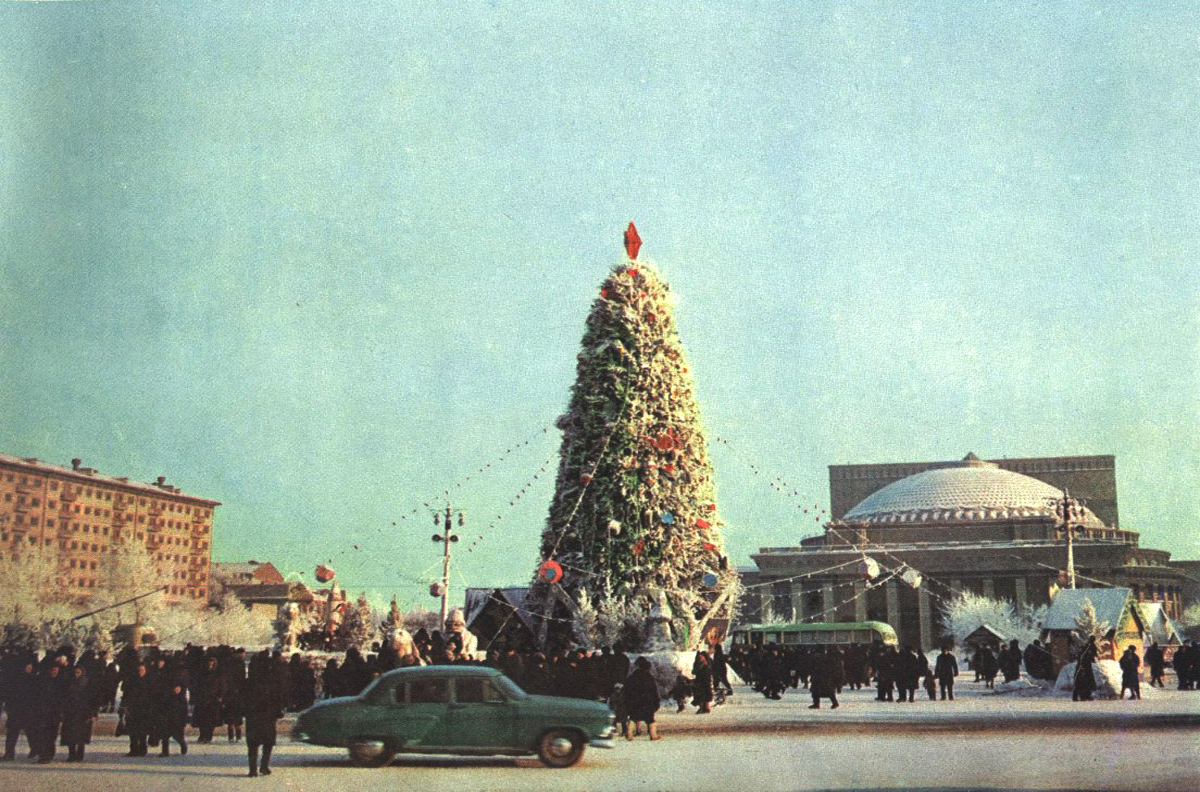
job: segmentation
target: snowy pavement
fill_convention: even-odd
[[[673,705],[659,712],[663,732],[680,731],[703,733],[742,733],[826,731],[873,731],[952,732],[987,730],[998,727],[1096,731],[1155,728],[1200,728],[1200,691],[1180,691],[1169,688],[1143,691],[1143,700],[1100,700],[1073,703],[1068,695],[1031,692],[997,693],[969,680],[970,675],[958,677],[954,701],[930,701],[922,688],[912,703],[876,702],[874,689],[844,690],[839,697],[840,708],[832,710],[824,699],[819,710],[810,710],[811,699],[806,690],[788,690],[781,701],[768,700],[745,687],[735,687],[736,693],[710,714],[696,715],[693,707],[678,715]]]

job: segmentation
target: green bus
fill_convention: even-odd
[[[893,628],[886,623],[875,621],[858,622],[753,624],[738,626],[731,631],[732,647],[774,644],[789,646],[808,646],[861,644],[868,645],[878,639],[885,645],[898,645],[897,637]]]

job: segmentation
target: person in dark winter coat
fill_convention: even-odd
[[[895,646],[889,646],[881,650],[874,663],[877,685],[877,701],[893,701],[893,686],[896,680],[897,668],[899,664],[899,655]]]
[[[96,706],[97,697],[82,664],[73,668],[71,677],[66,685],[62,701],[62,722],[60,738],[61,744],[68,748],[68,762],[83,762],[85,747],[91,740],[94,720],[97,715]]]
[[[998,663],[995,655],[988,646],[982,646],[976,656],[978,665],[977,671],[984,682],[986,688],[994,688],[994,681],[998,671]]]
[[[650,662],[644,657],[638,657],[634,664],[635,668],[625,682],[625,702],[630,723],[627,724],[626,735],[627,739],[633,739],[628,728],[637,724],[646,723],[650,740],[658,740],[659,736],[655,722],[655,714],[659,708],[661,700],[656,681],[650,671]]]
[[[999,668],[1004,677],[1005,682],[1015,681],[1019,678],[1022,659],[1022,655],[1017,638],[1010,641],[1007,648],[1001,650],[998,659]]]
[[[831,708],[835,709],[839,707],[836,692],[835,670],[832,653],[828,651],[826,647],[821,647],[815,656],[811,658],[809,685],[812,701],[808,709],[820,709],[820,698],[829,698],[831,702]]]
[[[226,679],[218,667],[217,657],[210,656],[205,659],[194,687],[195,695],[193,706],[192,722],[199,732],[197,742],[205,744],[212,742],[214,730],[222,723],[222,704],[226,694]]]
[[[56,754],[56,745],[63,712],[66,679],[61,673],[64,666],[56,662],[50,665],[43,671],[40,688],[36,701],[36,725],[37,741],[35,749],[37,753],[39,763],[50,763]]]
[[[246,689],[246,738],[249,766],[249,777],[271,774],[269,763],[276,740],[277,720],[282,717],[287,697],[284,686],[283,673],[286,669],[280,669],[265,651],[252,658]],[[258,759],[260,747],[262,751],[261,764]]]
[[[713,690],[713,677],[711,667],[707,653],[699,650],[696,654],[693,666],[693,680],[692,684],[693,704],[697,706],[697,714],[704,714],[711,713],[714,695]]]
[[[11,685],[5,704],[7,716],[4,760],[13,760],[20,733],[24,731],[32,755],[37,752],[38,742],[36,727],[37,699],[40,683],[35,672],[34,660],[30,658],[25,661],[19,673],[12,678]]]
[[[1164,687],[1163,679],[1165,666],[1165,660],[1163,651],[1156,640],[1146,652],[1145,660],[1150,672],[1150,686]]]
[[[127,756],[135,757],[147,755],[148,736],[152,726],[154,708],[151,681],[147,667],[139,662],[132,674],[126,677],[122,683],[121,707],[124,711],[125,719],[125,728],[129,738],[130,748]]]
[[[1079,655],[1073,680],[1072,701],[1091,701],[1096,687],[1093,667],[1098,655],[1098,650],[1095,636],[1091,636]]]
[[[1134,646],[1129,645],[1119,661],[1119,665],[1122,671],[1122,687],[1119,698],[1123,699],[1125,691],[1129,689],[1131,699],[1140,699],[1140,688],[1139,671],[1141,663]]]
[[[898,661],[896,665],[896,683],[899,695],[897,702],[915,702],[915,692],[919,686],[921,673],[921,662],[915,651],[909,646],[905,646],[898,656]]]
[[[955,679],[959,671],[956,657],[951,652],[949,647],[943,647],[941,654],[936,658],[934,673],[938,682],[941,700],[955,700],[953,691]]]
[[[243,693],[246,682],[246,669],[243,649],[239,649],[226,657],[222,670],[225,680],[225,695],[221,707],[221,718],[227,729],[228,742],[240,741],[242,737],[242,727],[244,716],[244,708]]]
[[[721,689],[723,688],[725,695],[733,695],[733,690],[728,678],[728,663],[723,651],[722,645],[719,643],[713,647],[712,666],[714,689]]]
[[[169,747],[171,739],[175,739],[179,746],[181,755],[186,755],[188,751],[185,733],[188,717],[188,705],[186,693],[181,680],[176,680],[172,687],[169,695],[163,704],[163,710],[160,714],[162,727],[160,756],[169,756]],[[199,683],[203,685],[203,678]]]

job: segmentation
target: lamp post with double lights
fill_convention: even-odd
[[[444,630],[448,615],[450,552],[450,545],[459,540],[458,536],[451,533],[454,522],[455,509],[448,503],[445,508],[444,512],[434,511],[434,525],[443,528],[443,533],[432,535],[432,542],[443,544],[443,566],[442,579],[440,585],[436,584],[431,588],[431,592],[436,591],[441,596],[440,613],[440,624]],[[457,523],[459,527],[464,526],[464,514],[462,510],[457,510]]]
[[[1064,534],[1066,543],[1066,566],[1067,584],[1070,589],[1076,589],[1076,578],[1073,554],[1073,538],[1075,530],[1079,528],[1085,512],[1086,501],[1071,497],[1068,489],[1064,489],[1062,497],[1058,497],[1047,499],[1048,506],[1052,509],[1058,525],[1058,530]]]

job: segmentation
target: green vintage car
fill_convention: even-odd
[[[292,738],[315,745],[347,747],[352,761],[361,766],[376,767],[389,764],[397,752],[480,755],[536,755],[549,767],[568,767],[578,762],[587,746],[613,748],[614,716],[605,704],[593,701],[528,694],[501,672],[484,666],[432,666],[397,669],[380,676],[358,696],[325,700],[299,714],[292,730]]]

